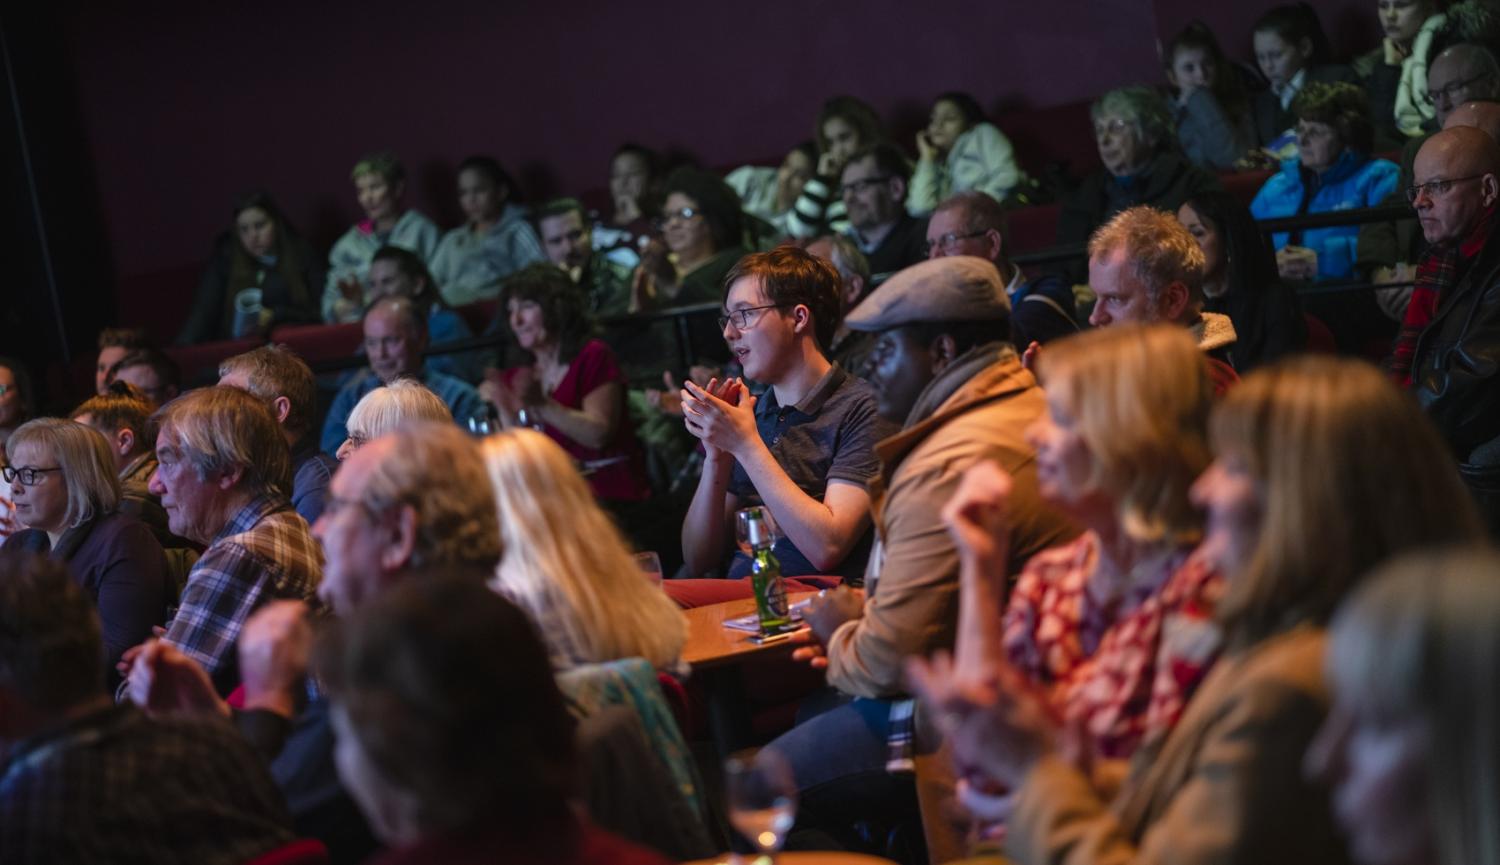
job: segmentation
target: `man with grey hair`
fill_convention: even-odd
[[[1174,213],[1187,199],[1201,192],[1221,190],[1220,182],[1213,174],[1188,162],[1180,152],[1170,109],[1161,95],[1149,87],[1132,86],[1109,91],[1101,96],[1090,108],[1095,138],[1103,168],[1086,177],[1074,191],[1062,200],[1056,241],[1062,244],[1081,242],[1114,214],[1138,205],[1149,205]],[[1079,271],[1070,273],[1075,279],[1083,274]]]
[[[492,577],[502,552],[494,494],[474,440],[449,423],[409,423],[354,450],[334,474],[327,506],[313,530],[328,557],[318,595],[337,617],[349,616],[395,583],[434,574],[461,575],[480,583]],[[200,665],[168,643],[150,643],[138,660],[130,681],[130,698],[154,712],[232,716],[243,734],[270,760],[272,774],[285,795],[301,832],[328,843],[336,861],[361,861],[375,844],[333,770],[330,719],[321,692],[305,678],[313,637],[306,604],[278,601],[259,611],[246,625],[238,647],[244,687],[243,710],[236,713],[217,695]]]
[[[309,366],[285,345],[267,345],[226,359],[219,366],[220,384],[245,390],[264,402],[278,421],[290,449],[292,480],[290,496],[293,507],[310,524],[316,521],[323,509],[328,486],[337,461],[318,450],[318,442],[313,433],[317,407],[316,382]]]
[[[284,492],[290,487],[290,460],[285,438],[264,404],[246,392],[230,387],[216,386],[192,391],[166,405],[155,417],[160,427],[155,447],[159,464],[148,489],[160,497],[172,532],[206,547],[188,575],[177,610],[162,639],[204,667],[219,694],[228,694],[240,681],[238,661],[233,649],[247,617],[272,599],[311,599],[322,577],[322,557],[305,521],[292,508]],[[121,667],[126,674],[140,647],[126,651]]]
[[[840,277],[840,322],[835,331],[828,358],[853,374],[863,378],[869,349],[870,340],[867,334],[849,329],[843,324],[843,317],[865,297],[871,285],[871,275],[868,261],[853,240],[844,235],[823,235],[809,243],[806,248],[809,253],[832,264]]]
[[[1224,355],[1237,338],[1231,320],[1223,314],[1204,311],[1203,278],[1206,257],[1195,240],[1174,216],[1143,205],[1123,211],[1095,232],[1089,243],[1089,285],[1097,298],[1088,322],[1096,328],[1118,323],[1176,323],[1189,329],[1208,358],[1216,392],[1221,393],[1239,379]]]

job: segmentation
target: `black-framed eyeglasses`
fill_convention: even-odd
[[[1440,96],[1451,102],[1457,100],[1458,96],[1469,87],[1487,77],[1488,73],[1482,72],[1464,81],[1452,82],[1436,90],[1427,90],[1423,94],[1429,103],[1436,104]]]
[[[13,483],[18,477],[22,486],[35,486],[42,478],[45,473],[61,471],[61,467],[40,468],[27,466],[19,468],[8,466],[0,467],[0,474],[6,483]]]
[[[1462,182],[1479,179],[1486,176],[1482,174],[1458,178],[1433,180],[1423,184],[1417,184],[1406,188],[1405,192],[1409,202],[1414,205],[1418,199],[1425,192],[1429,198],[1436,198],[1441,197],[1450,191],[1455,184]]]
[[[690,207],[684,207],[676,210],[668,211],[663,212],[660,218],[656,220],[656,226],[659,230],[663,228],[673,219],[679,219],[684,222],[690,221],[696,217],[702,215],[702,211],[698,209]]]
[[[937,238],[928,241],[926,246],[929,256],[935,249],[939,249],[946,253],[950,251],[961,241],[984,236],[988,231],[978,231],[960,234],[949,232]]]
[[[840,187],[840,191],[841,195],[857,194],[871,187],[885,183],[891,180],[892,176],[886,175],[855,180],[844,184]]]
[[[725,315],[719,316],[717,320],[721,330],[725,328],[729,322],[733,321],[737,330],[746,330],[752,328],[758,320],[762,311],[786,306],[788,304],[770,304],[765,306],[748,307],[729,311]]]

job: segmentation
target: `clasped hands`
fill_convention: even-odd
[[[685,382],[679,395],[685,424],[688,431],[702,442],[707,456],[716,457],[722,454],[738,454],[747,444],[760,441],[755,421],[754,408],[757,400],[748,390],[741,379],[727,379],[721,382],[712,377],[704,388],[691,381]]]
[[[523,408],[538,406],[547,400],[543,392],[540,380],[528,366],[515,370],[509,383],[495,369],[487,370],[483,381],[478,388],[481,397],[495,405],[506,423],[514,422]]]

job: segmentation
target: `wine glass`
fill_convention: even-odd
[[[736,541],[739,549],[748,557],[753,556],[754,551],[750,541],[749,530],[752,514],[758,512],[766,533],[766,537],[771,544],[775,543],[779,536],[779,531],[775,521],[768,508],[761,506],[755,506],[740,509],[735,513]]]
[[[774,853],[780,849],[795,820],[797,801],[797,788],[791,767],[780,753],[769,748],[764,748],[752,756],[733,757],[725,763],[725,774],[729,821],[736,831],[759,851],[763,861],[774,865]]]

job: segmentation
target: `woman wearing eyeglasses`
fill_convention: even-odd
[[[66,561],[75,580],[90,593],[98,607],[107,654],[103,671],[112,688],[118,681],[115,664],[124,650],[150,638],[152,626],[163,623],[167,604],[172,600],[163,550],[149,528],[139,520],[118,512],[120,488],[111,451],[104,436],[92,428],[70,420],[44,417],[21,425],[8,441],[9,464],[2,469],[18,522],[25,528],[7,539],[0,552],[27,551]]]
[[[1251,203],[1251,212],[1258,220],[1376,206],[1396,188],[1400,168],[1390,161],[1370,158],[1374,132],[1365,95],[1358,86],[1340,82],[1314,82],[1304,86],[1291,103],[1297,119],[1297,158],[1284,162],[1280,172],[1269,178]],[[1359,225],[1342,225],[1273,234],[1281,278],[1291,281],[1342,279],[1353,276]]]
[[[673,171],[667,178],[659,225],[662,237],[647,246],[632,282],[632,310],[718,301],[724,276],[745,253],[741,205],[735,191],[716,175],[695,168],[685,167]]]

